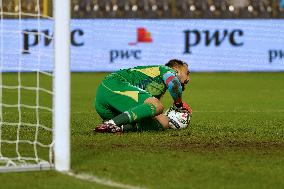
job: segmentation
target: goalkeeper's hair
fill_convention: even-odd
[[[172,59],[166,63],[165,66],[167,66],[171,68],[175,67],[176,66],[183,66],[184,64],[189,65],[185,62],[177,59]]]

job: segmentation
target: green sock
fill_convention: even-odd
[[[112,120],[115,124],[119,126],[124,125],[130,123],[130,119],[127,113],[122,113],[120,114],[112,119]]]
[[[112,119],[116,125],[121,126],[119,125],[124,125],[130,123],[136,122],[144,118],[151,117],[155,116],[156,111],[156,107],[152,104],[146,103],[139,105],[117,116]]]
[[[137,131],[137,127],[136,124],[126,124],[122,126],[124,132],[125,131]]]

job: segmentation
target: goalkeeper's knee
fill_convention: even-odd
[[[164,107],[160,100],[158,100],[158,99],[154,97],[149,97],[151,98],[147,98],[144,102],[144,103],[153,104],[151,105],[155,106],[156,110],[153,116],[156,116],[162,114],[164,110]]]

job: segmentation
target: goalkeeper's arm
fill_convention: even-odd
[[[173,73],[169,72],[168,72],[163,75],[164,84],[165,83],[169,91],[169,92],[173,99],[175,107],[182,108],[182,86],[179,80]]]

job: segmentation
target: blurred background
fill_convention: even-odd
[[[70,0],[71,4],[71,71],[111,71],[134,66],[154,64],[164,64],[166,60],[174,57],[190,62],[192,71],[284,71],[284,52],[283,47],[284,37],[284,0]],[[1,16],[5,22],[2,27],[3,39],[4,62],[8,64],[22,62],[23,67],[27,68],[40,57],[41,66],[45,66],[46,70],[50,69],[53,64],[51,43],[53,36],[53,0],[2,0],[0,4]],[[24,52],[22,55],[10,56],[15,51],[7,52],[13,48],[20,49]],[[55,7],[62,10],[66,7]],[[11,38],[16,39],[11,42]]]
[[[190,18],[196,19],[203,18],[215,19],[219,18],[223,19],[242,18],[246,19],[255,18],[263,18],[267,19],[272,18],[284,18],[284,0],[71,0],[71,9],[72,18],[145,18],[162,19],[181,18],[179,19]],[[29,13],[37,12],[37,0],[22,0],[19,6],[19,0],[3,0],[3,12],[10,12],[11,14],[5,15],[5,17],[13,18],[14,17],[18,18],[18,15],[13,14],[21,10],[22,12]],[[52,0],[40,0],[41,14],[44,15],[52,15]],[[21,17],[29,17],[29,14],[25,14]]]

